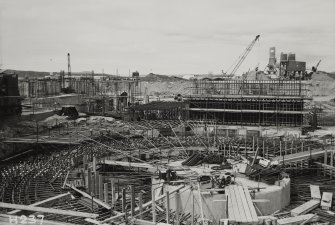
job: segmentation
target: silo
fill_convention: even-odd
[[[288,61],[295,61],[296,60],[295,53],[289,53],[288,56]]]
[[[288,57],[287,54],[281,53],[280,60],[281,61],[288,61]]]

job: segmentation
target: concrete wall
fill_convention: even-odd
[[[62,105],[76,105],[81,103],[82,101],[82,99],[80,95],[74,94],[68,94],[66,95],[62,95],[49,97],[41,98],[34,98],[30,101],[33,103],[38,104],[52,104],[56,103]]]
[[[266,199],[270,200],[270,202],[258,203],[255,205],[259,208],[263,215],[269,215],[276,211],[281,209],[289,205],[290,201],[290,182],[291,182],[289,178],[284,178],[284,179],[276,183],[277,187],[277,188],[273,189],[273,188],[267,190],[267,189],[263,190],[255,195],[255,199]]]
[[[213,201],[216,200],[225,199],[225,194],[216,194],[212,195],[208,194],[202,194],[202,206],[205,218],[217,221],[222,218],[226,218],[227,217],[226,213],[226,209],[225,202],[221,201]],[[199,194],[197,190],[193,190],[188,189],[186,191],[182,189],[180,192],[180,197],[176,202],[175,194],[170,201],[170,205],[172,210],[176,210],[178,201],[181,211],[184,211],[184,213],[192,213],[194,205],[194,214],[199,217],[201,211],[199,202]]]

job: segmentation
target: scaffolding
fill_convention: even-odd
[[[84,98],[87,103],[88,108],[86,112],[90,113],[94,113],[105,114],[112,111],[121,112],[126,112],[129,107],[140,104],[142,100],[141,91],[141,83],[138,79],[128,78],[122,78],[124,79],[101,80],[97,82],[93,82],[89,83],[90,87],[85,89],[79,89],[77,84],[72,82],[76,91],[82,91],[81,94],[84,94]]]
[[[185,110],[186,104],[183,102],[152,102],[147,104],[131,107],[129,114],[130,118],[128,119],[131,121],[152,120],[176,120],[180,119],[185,118]]]
[[[234,96],[262,96],[285,97],[307,97],[308,93],[308,90],[306,85],[300,81],[294,81],[272,80],[267,81],[257,80],[213,80],[194,80],[191,87],[191,95],[197,95],[204,96],[208,95],[215,96],[215,95],[223,97],[231,95]]]
[[[202,80],[195,80],[190,88],[192,94],[184,97],[189,102],[188,117],[192,120],[205,120],[217,121],[218,124],[245,125],[268,126],[301,126],[303,123],[304,107],[304,101],[308,99],[308,90],[305,85],[299,81],[284,81],[280,80],[272,81],[246,80],[226,80],[222,81]]]
[[[142,101],[141,90],[141,83],[138,78],[122,78],[100,79],[95,79],[91,76],[84,76],[80,77],[75,77],[64,79],[47,78],[37,79],[29,79],[19,80],[19,87],[20,95],[30,102],[43,102],[43,104],[38,104],[42,107],[55,103],[55,98],[59,97],[63,97],[62,88],[71,84],[71,93],[80,96],[85,106],[82,108],[84,112],[93,113],[99,113],[104,114],[110,111],[125,111],[130,106],[138,104]],[[48,99],[47,103],[42,99]]]

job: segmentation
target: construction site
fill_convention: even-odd
[[[71,71],[70,53],[67,54],[67,69],[53,74],[33,77],[8,70],[0,70],[0,97],[2,122],[0,128],[0,224],[36,224],[51,225],[90,224],[113,225],[130,224],[146,225],[163,224],[186,225],[193,224],[240,225],[259,224],[270,225],[335,224],[335,171],[334,158],[335,106],[330,81],[334,82],[335,75],[317,71],[321,60],[308,72],[305,61],[296,61],[295,53],[281,53],[277,62],[276,47],[269,47],[269,62],[264,70],[255,69],[236,77],[236,72],[261,36],[257,35],[241,55],[231,71],[214,76],[196,76],[192,79],[173,78],[156,76],[157,81],[141,76],[137,71],[125,76]]]

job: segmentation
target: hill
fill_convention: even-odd
[[[312,79],[306,82],[309,86],[309,88],[314,99],[314,101],[329,101],[330,99],[335,97],[335,74],[329,73],[322,71],[318,71],[312,75]]]
[[[144,77],[140,77],[141,82],[142,81],[153,82],[169,82],[180,81],[184,81],[187,79],[180,78],[182,77],[172,76],[162,75],[150,73]]]
[[[28,71],[16,70],[8,69],[10,70],[5,70],[11,72],[18,74],[19,78],[23,78],[27,77],[32,78],[42,78],[42,77],[50,75],[50,73],[49,72],[35,71]]]

